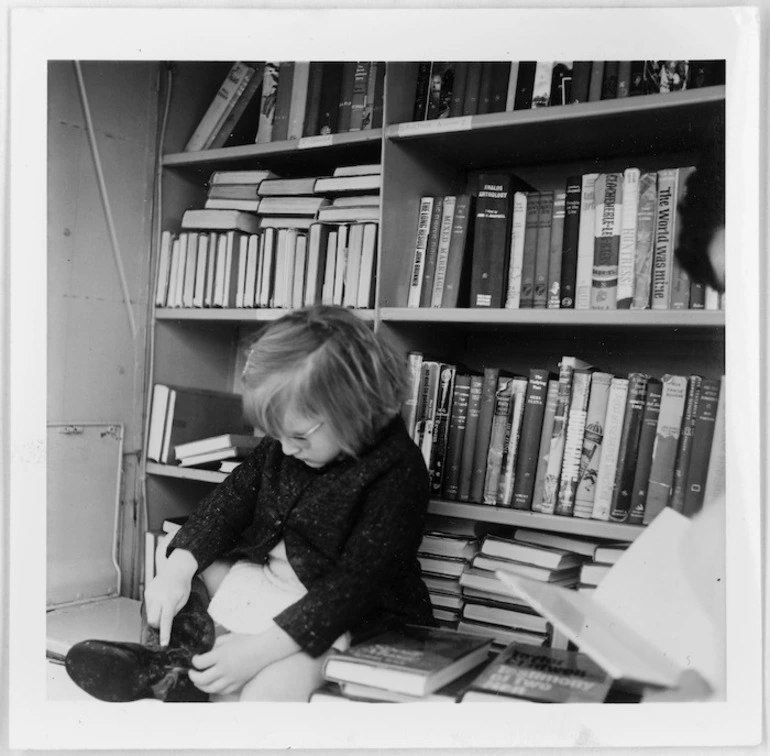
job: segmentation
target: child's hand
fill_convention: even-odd
[[[189,670],[189,678],[197,688],[207,693],[231,693],[236,691],[259,673],[269,660],[264,659],[260,651],[262,644],[259,636],[239,633],[228,633],[217,638],[211,651],[192,657],[192,663],[196,669]]]
[[[188,600],[191,590],[191,583],[197,564],[191,554],[182,550],[175,550],[154,579],[147,586],[144,593],[146,615],[148,624],[159,629],[159,638],[161,646],[167,646],[170,639],[172,620]]]

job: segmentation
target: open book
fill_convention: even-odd
[[[647,685],[675,687],[684,670],[694,670],[710,681],[720,678],[719,666],[722,662],[719,623],[703,604],[698,584],[703,577],[698,571],[699,566],[688,559],[694,522],[667,507],[660,513],[617,562],[592,595],[498,571],[497,576],[513,594],[524,599],[615,679],[634,687]]]

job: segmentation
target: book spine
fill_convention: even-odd
[[[433,213],[434,197],[425,196],[420,199],[418,218],[418,223],[413,261],[410,277],[407,305],[409,307],[419,307],[425,266],[425,258],[427,250],[431,218]]]
[[[620,173],[606,173],[599,176],[595,183],[595,231],[591,294],[591,309],[617,309],[618,270],[622,211],[622,182]]]
[[[469,63],[465,62],[455,62],[454,81],[452,91],[452,96],[448,117],[454,117],[461,116],[462,112],[467,80]]]
[[[416,351],[412,351],[407,354],[407,397],[404,402],[402,414],[406,427],[410,437],[414,438],[418,401],[420,389],[420,379],[423,357],[422,353]]]
[[[581,209],[582,176],[572,176],[567,179],[565,193],[565,211],[562,252],[560,291],[560,307],[566,309],[575,307],[575,290],[579,233]]]
[[[513,385],[513,378],[502,376],[498,378],[488,452],[486,462],[482,500],[484,504],[493,505],[497,504],[497,495],[502,469],[502,464],[506,431],[511,422],[510,415],[512,407]]]
[[[526,211],[521,268],[521,278],[519,308],[534,308],[534,291],[536,262],[538,243],[538,229],[540,213],[540,192],[527,192],[526,197]]]
[[[604,72],[604,61],[592,61],[589,84],[588,100],[592,102],[595,101],[599,101],[602,97],[602,87]]]
[[[292,84],[287,133],[287,140],[293,140],[302,138],[305,121],[305,117],[309,90],[310,62],[296,61],[294,68],[294,74]]]
[[[506,95],[506,100],[505,111],[509,112],[514,110],[517,83],[518,81],[519,65],[519,61],[511,61],[508,82],[508,87]]]
[[[505,112],[506,106],[509,80],[511,69],[511,63],[504,61],[496,61],[491,64],[490,81],[490,99],[489,112]]]
[[[433,435],[433,429],[439,385],[439,375],[441,364],[435,361],[423,361],[421,368],[420,385],[420,392],[418,400],[414,440],[416,444],[421,450],[426,466],[430,471]]]
[[[467,295],[467,266],[468,250],[471,239],[472,219],[474,207],[474,199],[471,194],[458,195],[455,205],[446,268],[446,272],[441,300],[439,306],[446,308],[459,307]]]
[[[483,501],[485,475],[493,420],[494,416],[496,392],[499,375],[499,369],[495,367],[485,367],[484,372],[484,380],[475,441],[470,491],[470,500],[479,503]]]
[[[675,207],[677,192],[677,169],[665,169],[658,172],[658,188],[653,260],[651,303],[652,309],[668,309],[670,304],[672,263],[674,242],[673,235]]]
[[[683,512],[686,486],[692,455],[694,428],[696,417],[699,411],[699,407],[703,378],[698,375],[691,375],[688,382],[687,396],[674,471],[672,490],[669,506],[676,511]]]
[[[554,61],[538,61],[536,65],[532,91],[531,108],[547,107],[551,104],[550,100],[552,76]]]
[[[605,61],[602,84],[601,100],[617,98],[618,83],[619,61]]]
[[[612,374],[603,372],[594,372],[591,377],[590,393],[581,452],[580,466],[573,510],[573,517],[592,518],[593,506],[605,426],[610,386],[613,378]]]
[[[468,408],[466,426],[461,457],[460,474],[457,499],[461,501],[470,501],[471,482],[477,432],[478,428],[484,380],[483,376],[472,375],[471,379]]]
[[[631,373],[628,377],[629,382],[627,399],[621,436],[610,517],[611,521],[626,522],[630,514],[633,489],[638,453],[639,439],[644,411],[649,376],[641,373]]]
[[[256,143],[268,143],[272,140],[279,75],[279,62],[266,62],[264,68],[262,82],[262,88]]]
[[[555,510],[558,494],[566,435],[573,374],[574,370],[574,361],[570,358],[562,358],[559,367],[559,389],[551,436],[549,443],[548,461],[544,480],[542,497],[539,501],[533,499],[532,510],[546,514],[553,514]]]
[[[287,139],[289,118],[289,111],[291,103],[292,87],[294,72],[294,61],[283,61],[279,64],[275,103],[275,112],[271,137],[271,141],[283,141]]]
[[[515,508],[528,509],[534,509],[533,504],[542,500],[543,493],[550,449],[550,442],[558,399],[559,381],[555,378],[549,378],[546,393],[546,399],[538,450],[537,463],[531,497],[528,508],[520,501],[521,506]],[[518,501],[514,497],[514,502]]]
[[[357,65],[355,61],[345,61],[343,65],[340,94],[340,99],[338,109],[338,129],[339,133],[345,133],[350,130],[352,103],[355,80],[356,69]]]
[[[638,206],[636,224],[636,241],[634,265],[634,290],[631,309],[649,309],[651,303],[650,299],[654,249],[654,241],[657,204],[657,172],[640,174]]]
[[[618,67],[617,86],[617,98],[629,97],[631,78],[631,60],[625,60],[623,61],[619,61]]]
[[[503,297],[508,260],[509,225],[510,215],[510,191],[511,177],[505,174],[482,174],[479,178],[479,190],[476,203],[471,278],[471,307],[501,308],[503,304]]]
[[[260,88],[262,83],[262,75],[251,68],[248,76],[242,84],[231,108],[223,116],[217,127],[206,142],[206,149],[214,149],[225,145],[249,105]]]
[[[457,374],[455,380],[447,442],[446,461],[442,483],[441,492],[442,499],[457,500],[459,492],[460,470],[464,437],[467,421],[471,382],[471,376],[467,374]]]
[[[555,61],[552,70],[550,96],[549,101],[551,106],[567,105],[571,100],[571,90],[573,79],[573,61]]]
[[[322,74],[317,133],[323,135],[336,133],[339,125],[339,109],[341,98],[341,92],[343,72],[343,64],[338,62],[324,62]]]
[[[172,249],[174,240],[174,234],[168,230],[164,230],[161,235],[161,240],[159,251],[156,278],[155,296],[154,303],[156,307],[164,307],[167,301],[169,285]]]
[[[516,95],[514,102],[514,110],[530,109],[532,104],[532,99],[535,76],[537,65],[537,61],[520,61],[518,71]]]
[[[691,280],[689,275],[680,263],[676,254],[672,254],[671,293],[670,308],[676,310],[690,309],[690,298]],[[694,166],[678,168],[677,187],[678,191],[674,213],[674,226],[672,232],[672,243],[675,249],[679,233],[680,216],[679,207],[686,192],[686,183],[688,178],[695,170]]]
[[[372,112],[372,129],[382,128],[384,115],[384,93],[386,69],[387,65],[385,61],[378,62],[375,74],[374,100]]]
[[[554,193],[549,191],[540,193],[539,204],[537,239],[535,262],[533,296],[533,308],[546,309],[548,297],[548,266],[550,251],[554,204]]]
[[[574,508],[576,491],[579,480],[580,465],[583,440],[585,428],[591,376],[589,370],[575,370],[573,374],[572,390],[565,441],[561,472],[558,498],[555,506],[554,513],[562,516],[572,516]]]
[[[446,461],[447,445],[450,417],[456,372],[456,366],[449,364],[442,364],[440,368],[438,393],[436,404],[431,455],[429,468],[431,475],[431,490],[433,495],[439,495],[441,491]]]
[[[521,377],[514,377],[513,382],[510,417],[504,442],[501,472],[495,504],[506,506],[510,506],[512,502],[515,479],[515,472],[518,455],[524,408],[528,384],[527,378]]]
[[[594,256],[595,210],[594,184],[599,175],[598,173],[582,175],[581,199],[575,285],[575,309],[590,309],[592,280],[592,269]]]
[[[573,61],[573,74],[569,102],[574,103],[587,102],[592,61]]]
[[[370,63],[365,61],[360,61],[356,63],[353,93],[351,103],[351,110],[349,132],[362,130],[364,109],[370,67]]]
[[[482,66],[481,62],[470,62],[468,65],[468,70],[466,82],[466,89],[464,97],[462,116],[475,115],[478,111]]]
[[[384,66],[384,62],[372,61],[369,68],[362,117],[362,130],[370,130],[373,126],[375,99],[376,97],[375,93],[378,81],[380,67]]]
[[[559,309],[561,301],[561,291],[560,286],[564,231],[566,194],[564,190],[554,192],[553,212],[551,230],[548,266],[547,297],[547,308],[552,309]]]
[[[442,203],[439,237],[433,282],[430,294],[430,299],[425,306],[437,307],[441,306],[446,280],[449,254],[457,197],[453,196],[445,196]],[[425,281],[422,288],[426,289]]]
[[[604,434],[598,472],[592,514],[592,518],[605,521],[609,520],[612,503],[612,498],[625,410],[628,391],[628,378],[614,377],[611,383],[608,400]]]
[[[686,399],[688,381],[686,377],[667,374],[663,376],[661,400],[647,491],[643,521],[647,525],[669,504],[675,463]]]
[[[643,85],[644,87],[644,61],[638,60],[631,60],[630,74],[629,97],[638,96],[644,94]]]
[[[546,369],[532,368],[529,372],[514,471],[513,484],[510,498],[506,495],[502,502],[503,506],[511,506],[515,509],[528,510],[532,509],[532,497],[540,448],[540,443],[549,382],[549,373]]]
[[[640,170],[636,168],[628,168],[623,172],[621,226],[618,259],[618,274],[617,309],[630,309],[634,291],[635,265],[639,192]]]
[[[443,207],[443,199],[438,196],[434,201],[430,220],[423,275],[420,291],[419,307],[428,307],[430,304],[437,261],[441,230]]]
[[[505,305],[506,309],[518,309],[520,305],[523,255],[526,225],[528,196],[526,192],[519,191],[514,193],[513,201],[511,231],[510,258],[508,272],[508,284]]]
[[[310,62],[307,90],[307,99],[305,108],[304,121],[302,131],[302,136],[313,136],[319,134],[319,125],[323,75],[324,64],[320,62]]]
[[[420,121],[425,120],[427,111],[427,103],[430,89],[431,69],[431,62],[421,62],[418,66],[415,89],[415,96],[412,119],[414,121]]]
[[[715,423],[720,396],[720,380],[704,378],[701,385],[701,391],[693,427],[692,448],[689,467],[685,482],[684,501],[682,509],[683,514],[690,517],[699,512],[702,506],[709,464],[709,457],[713,440]]]

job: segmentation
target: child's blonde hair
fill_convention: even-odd
[[[322,419],[334,433],[343,451],[354,456],[371,443],[386,424],[400,413],[405,389],[405,364],[374,332],[371,327],[347,309],[334,306],[314,306],[293,311],[268,325],[250,348],[242,376],[244,387],[244,405],[247,415],[256,427],[273,437],[282,436],[285,411],[289,408],[304,416]]]

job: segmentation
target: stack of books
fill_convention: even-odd
[[[692,282],[674,254],[681,218],[680,204],[686,196],[688,179],[695,169],[692,165],[649,171],[632,165],[616,172],[575,174],[563,178],[558,185],[538,190],[511,174],[502,172],[483,173],[469,178],[467,194],[420,197],[412,263],[406,285],[408,307],[477,307],[516,309],[669,310],[723,310],[723,297],[709,285]]]
[[[175,455],[179,465],[188,467],[197,466],[215,467],[221,469],[222,461],[233,462],[240,462],[254,450],[262,440],[262,436],[231,433],[226,433],[200,439],[177,445],[175,449]]]
[[[373,702],[454,702],[490,660],[491,642],[478,636],[464,634],[446,629],[407,625],[399,628],[387,631],[342,653],[332,655],[324,662],[323,675],[328,682],[338,686],[336,690],[327,685],[309,698],[311,702],[326,700],[336,695],[353,700]]]
[[[243,419],[242,398],[239,394],[203,389],[194,389],[157,383],[153,387],[146,456],[148,460],[164,464],[180,464],[175,450],[191,442],[197,442],[201,439],[222,434],[237,434],[251,438],[254,432]]]
[[[725,83],[725,62],[717,60],[679,61],[543,61],[425,62],[419,63],[414,99],[413,120],[417,121],[518,110],[671,92]]]
[[[597,545],[591,560],[584,563],[581,567],[580,577],[577,589],[583,592],[590,592],[596,588],[609,572],[612,567],[625,552],[630,544],[624,543]]]
[[[723,392],[721,378],[665,374],[659,379],[641,372],[619,377],[596,369],[572,355],[563,356],[555,373],[543,368],[531,368],[528,377],[511,375],[496,367],[486,366],[482,374],[466,373],[453,364],[425,359],[420,352],[409,353],[410,391],[403,410],[406,423],[429,468],[433,494],[444,499],[475,502],[554,515],[647,525],[666,505],[690,516],[701,509],[715,431],[716,418]]]

